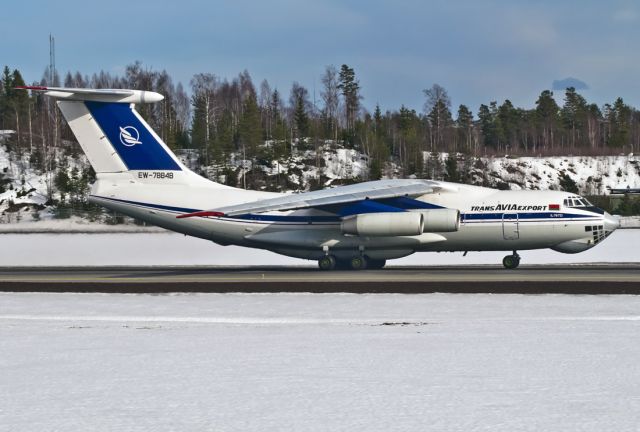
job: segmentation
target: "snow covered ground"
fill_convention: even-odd
[[[28,220],[15,223],[0,223],[0,234],[7,233],[24,233],[28,234],[37,233],[143,233],[166,233],[165,229],[154,226],[144,226],[130,223],[110,225],[102,221],[96,221],[92,222],[86,219],[76,216],[63,219],[45,218],[38,221]]]
[[[32,294],[0,293],[0,430],[5,431],[258,431],[284,430],[307,431],[604,431],[636,431],[640,422],[640,348],[636,342],[640,326],[640,296],[489,295],[205,294],[182,295]]]
[[[271,265],[316,266],[315,262],[285,257],[267,251],[230,246],[221,246],[211,242],[174,233],[139,233],[121,234],[107,233],[85,234],[0,234],[0,266],[99,266],[198,265],[224,266]],[[640,262],[640,229],[616,230],[602,243],[583,253],[568,255],[549,250],[521,251],[522,264],[587,263],[594,262]],[[506,252],[470,252],[465,258],[459,253],[418,253],[401,259],[389,261],[389,265],[447,265],[500,264]]]

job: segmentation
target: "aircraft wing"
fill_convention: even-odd
[[[386,199],[405,196],[410,197],[415,197],[434,192],[438,188],[438,182],[427,180],[417,179],[413,180],[380,180],[297,194],[293,194],[236,205],[218,208],[203,212],[181,215],[181,217],[198,216],[233,216],[252,213],[260,213],[272,211],[285,211],[346,204],[369,199],[373,200]]]

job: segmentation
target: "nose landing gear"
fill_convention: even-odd
[[[520,257],[515,250],[512,255],[508,255],[504,257],[502,262],[504,267],[507,269],[514,269],[518,267],[520,263]]]

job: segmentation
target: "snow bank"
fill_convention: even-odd
[[[20,233],[24,234],[43,233],[144,233],[166,233],[167,231],[161,228],[153,226],[146,226],[131,224],[123,224],[111,225],[104,222],[94,222],[78,217],[74,216],[66,219],[58,219],[46,218],[40,221],[28,220],[17,223],[0,223],[0,234]]]

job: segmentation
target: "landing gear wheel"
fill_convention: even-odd
[[[520,257],[516,254],[512,254],[514,255],[508,255],[503,258],[503,266],[507,269],[514,269],[518,267],[520,262]]]
[[[367,268],[367,261],[365,257],[363,256],[355,256],[357,257],[353,257],[350,261],[350,265],[351,269],[356,270],[361,270]]]
[[[334,256],[330,255],[326,255],[318,261],[318,265],[321,270],[326,270],[324,271],[332,270],[336,268],[336,260]]]
[[[372,269],[381,269],[385,266],[386,262],[386,260],[382,259],[379,260],[369,259],[367,261],[367,268]]]

